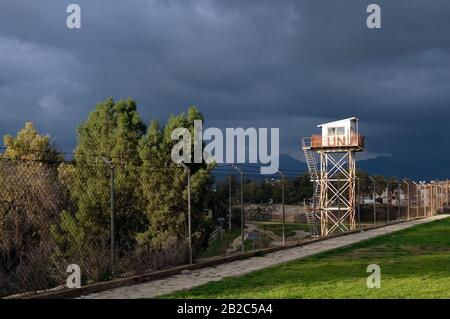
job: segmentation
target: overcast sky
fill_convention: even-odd
[[[427,170],[429,165],[442,168],[450,158],[449,142],[450,91],[450,0],[371,0],[266,0],[177,1],[113,0],[41,0],[37,1],[0,0],[0,134],[13,134],[28,121],[33,121],[42,133],[50,133],[63,151],[72,151],[76,142],[76,128],[98,102],[110,96],[118,99],[130,96],[136,100],[141,114],[147,124],[151,118],[166,119],[170,113],[178,113],[195,104],[206,116],[205,126],[232,127],[280,127],[281,151],[300,159],[299,138],[317,132],[316,124],[351,116],[359,117],[361,132],[367,136],[366,158],[388,154],[395,161],[408,163],[410,169]],[[382,7],[382,30],[369,30],[366,26],[366,6],[374,1]],[[80,4],[82,11],[82,29],[70,31],[66,26],[66,6],[71,3]]]

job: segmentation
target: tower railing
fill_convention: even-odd
[[[331,147],[329,148],[338,147],[353,147],[364,148],[365,141],[365,137],[359,134],[346,135],[338,136],[323,136],[319,134],[315,134],[317,135],[312,135],[310,142],[310,147],[315,148],[324,148]]]

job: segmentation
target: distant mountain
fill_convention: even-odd
[[[284,154],[280,154],[280,170],[285,171],[302,171],[306,172],[307,171],[307,167],[306,163],[300,161],[296,159],[295,159],[289,155]]]
[[[448,166],[448,162],[445,158],[433,159],[423,159],[415,157],[401,159],[393,157],[383,156],[375,158],[356,162],[357,168],[366,171],[370,174],[375,175],[382,175],[388,177],[395,176],[402,179],[407,177],[413,180],[430,180],[437,179],[444,180],[450,176]]]
[[[404,178],[404,172],[405,168],[401,163],[397,163],[387,156],[381,156],[371,159],[357,161],[356,165],[358,169],[365,171],[372,175],[380,175],[389,177],[393,176],[397,176],[399,178]]]
[[[409,159],[403,160],[396,159],[388,156],[381,156],[370,159],[357,161],[356,165],[358,169],[365,171],[372,175],[382,175],[388,177],[395,176],[400,179],[407,177],[414,180],[428,180],[437,178],[443,180],[450,174],[447,175],[447,162],[443,161],[439,163],[435,159],[432,164],[420,166],[420,162],[414,161],[410,161]],[[279,168],[288,175],[300,175],[307,170],[306,163],[295,159],[283,153],[280,157],[280,163]],[[260,170],[261,164],[246,164],[241,166],[248,172],[247,178],[258,179],[270,177],[264,175],[258,176]],[[235,170],[231,168],[226,168],[224,167],[217,170],[220,174],[215,174],[219,180]]]
[[[285,154],[281,154],[279,160],[279,169],[285,174],[290,176],[297,175],[301,175],[307,171],[307,167],[305,163],[295,159],[290,156]],[[266,166],[270,166],[267,164],[256,163],[258,164],[236,164],[236,166],[244,170],[246,174],[246,178],[255,179],[263,179],[273,177],[272,175],[260,175],[260,168]],[[237,171],[231,167],[227,165],[223,165],[213,171],[213,175],[215,176],[217,180],[221,180],[231,173],[235,175]]]

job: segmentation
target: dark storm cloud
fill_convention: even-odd
[[[41,130],[55,135],[61,148],[68,149],[75,144],[75,129],[97,102],[109,96],[117,98],[132,96],[136,100],[146,122],[153,117],[164,118],[195,103],[205,114],[209,125],[228,127],[251,125],[281,128],[282,151],[299,156],[298,144],[299,136],[313,134],[315,124],[354,115],[361,119],[361,128],[368,136],[368,155],[392,154],[393,158],[410,159],[419,169],[431,158],[446,160],[450,158],[447,145],[450,135],[446,127],[450,112],[450,24],[448,20],[450,2],[443,0],[375,1],[353,0],[319,0],[265,1],[261,0],[193,1],[99,1],[3,0],[0,9],[0,134],[13,133],[28,120],[34,120]],[[82,30],[70,30],[65,27],[65,7],[73,1],[82,7]],[[366,28],[366,6],[374,1],[382,6],[382,29],[374,31]]]

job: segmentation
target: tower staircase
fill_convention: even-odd
[[[313,182],[313,201],[311,206],[309,210],[307,210],[306,216],[307,222],[310,232],[313,237],[316,237],[320,235],[318,231],[318,222],[320,217],[318,215],[318,209],[320,201],[320,187],[319,178],[318,174],[316,161],[313,153],[311,149],[311,140],[308,138],[302,138],[302,147],[305,157],[308,169],[310,176],[311,182]]]

